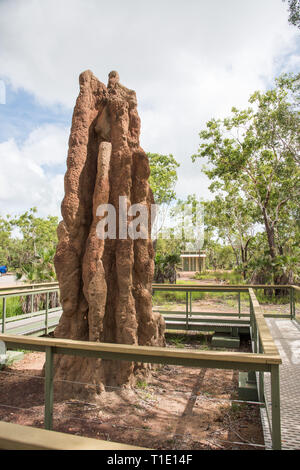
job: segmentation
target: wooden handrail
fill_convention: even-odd
[[[58,290],[59,288],[57,284],[57,287],[53,286],[37,288],[28,289],[17,289],[16,291],[10,290],[1,290],[0,288],[0,297],[8,296],[6,297],[8,297],[29,295],[41,293],[53,292]]]
[[[130,445],[85,437],[53,431],[38,428],[0,421],[0,449],[5,450],[122,450],[146,450],[148,449]]]
[[[188,288],[199,289],[212,288],[229,289],[227,290],[240,288],[243,289],[250,289],[248,288],[257,289],[267,288],[280,289],[295,288],[296,290],[300,290],[300,286],[290,285],[271,285],[259,284],[255,285],[249,284],[232,284],[230,285],[226,284],[222,285],[210,284],[171,284],[153,283],[152,286],[154,289],[157,288],[172,289],[171,290],[180,288],[183,289]],[[53,287],[59,287],[59,283],[56,281],[52,282],[40,283],[31,284],[27,283],[16,285],[11,285],[0,287],[0,294],[2,290],[23,290],[27,288],[32,289],[36,288]]]
[[[53,286],[57,286],[60,284],[56,281],[50,281],[52,282],[38,283],[28,283],[14,284],[2,286],[0,286],[0,291],[3,290],[23,289],[28,287],[31,288],[40,287]]]
[[[87,352],[105,354],[113,359],[121,359],[124,355],[124,360],[131,361],[157,362],[161,361],[162,363],[172,359],[178,362],[188,362],[215,361],[224,363],[228,362],[237,364],[241,363],[248,364],[280,364],[281,360],[278,352],[273,354],[264,354],[216,351],[200,351],[180,350],[177,348],[166,348],[134,345],[116,344],[74,340],[68,339],[32,337],[17,335],[12,335],[0,334],[0,340],[10,344],[20,344],[39,348],[39,350],[44,350],[49,346],[57,349],[82,352]]]
[[[253,307],[253,311],[255,318],[256,323],[264,353],[269,355],[279,356],[279,353],[269,329],[267,324],[261,307],[254,293],[253,289],[249,289],[249,293],[250,297]]]

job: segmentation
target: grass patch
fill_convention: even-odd
[[[179,348],[184,348],[185,346],[185,337],[180,335],[172,335],[169,339],[170,343],[176,347]]]
[[[186,302],[186,293],[184,292],[172,292],[156,291],[153,295],[153,304],[155,305],[168,304],[168,303],[173,302],[185,304]],[[206,298],[208,294],[204,292],[196,292],[192,293],[192,299],[195,300],[202,300]]]
[[[197,349],[206,350],[211,349],[211,340],[214,332],[198,332],[196,333],[192,332],[188,332],[185,334],[171,332],[173,333],[165,333],[165,336],[167,343],[178,348],[191,347]]]
[[[266,304],[283,305],[288,304],[290,303],[290,299],[289,295],[284,296],[280,296],[276,295],[274,291],[271,295],[269,293],[267,296],[263,289],[255,289],[255,294],[259,303],[262,304]]]
[[[147,382],[144,380],[138,380],[136,384],[136,388],[143,390],[145,390],[148,386]]]
[[[22,308],[21,306],[20,297],[7,297],[6,300],[6,317],[12,317],[14,316],[23,314]],[[0,315],[2,319],[2,307],[1,309],[1,315]]]
[[[222,281],[227,282],[227,283],[232,285],[237,284],[245,284],[245,282],[241,274],[233,271],[207,271],[205,272],[197,272],[195,275],[195,279],[202,280],[209,280]]]

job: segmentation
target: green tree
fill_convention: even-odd
[[[51,281],[56,279],[53,260],[57,242],[57,236],[56,232],[59,218],[51,216],[44,218],[36,216],[37,208],[33,208],[20,215],[14,216],[0,217],[0,262],[7,265],[20,277],[25,277],[28,281],[33,282]]]
[[[241,196],[235,186],[228,183],[226,186],[226,192],[217,194],[213,200],[204,202],[205,212],[205,228],[207,232],[217,236],[217,238],[230,247],[235,256],[237,269],[243,274],[244,280],[247,277],[248,263],[251,256],[251,241],[254,235],[255,219],[255,208],[253,202],[242,197]]]
[[[288,0],[289,17],[288,19],[289,23],[299,28],[300,28],[300,1],[298,0]],[[283,0],[284,3],[287,0]]]
[[[177,179],[177,169],[180,165],[171,154],[165,155],[154,153],[147,153],[148,159],[149,157],[150,171],[151,171],[149,181],[154,197],[155,203],[159,205],[164,204],[169,204],[176,198],[175,187]]]
[[[212,119],[207,124],[207,128],[200,132],[201,143],[197,154],[192,156],[193,161],[198,158],[206,158],[209,165],[205,167],[204,171],[212,181],[212,190],[216,185],[225,192],[228,185],[235,185],[242,198],[255,204],[257,211],[257,222],[263,225],[266,235],[269,260],[269,268],[273,274],[273,282],[278,283],[282,282],[282,268],[278,268],[277,257],[285,253],[284,240],[280,237],[281,233],[291,214],[295,208],[300,194],[300,174],[299,161],[300,139],[299,134],[300,118],[297,83],[298,76],[290,75],[277,78],[275,87],[263,93],[258,91],[251,96],[249,101],[253,106],[245,110],[232,109],[232,115],[228,118],[221,120]]]
[[[187,251],[199,251],[202,247],[204,240],[204,228],[203,211],[204,205],[203,201],[198,199],[195,194],[191,194],[184,199],[177,198],[176,204],[171,211],[171,216],[175,219],[176,223],[174,230],[177,239],[181,241],[181,248]]]
[[[10,254],[11,240],[11,236],[12,228],[9,219],[9,215],[5,218],[0,216],[0,265],[9,265],[10,263]]]
[[[150,167],[150,175],[149,182],[153,193],[155,204],[158,204],[158,214],[156,215],[152,229],[153,244],[154,248],[158,255],[155,262],[159,263],[159,257],[177,253],[177,246],[173,252],[170,250],[174,249],[174,242],[169,243],[168,248],[166,253],[166,245],[163,241],[162,232],[167,221],[170,204],[175,200],[176,196],[175,187],[177,179],[177,169],[180,165],[171,154],[167,155],[152,153],[147,153]]]

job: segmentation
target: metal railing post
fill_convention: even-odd
[[[2,315],[2,333],[5,333],[6,329],[6,297],[3,297]]]
[[[188,322],[189,306],[189,294],[187,290],[186,293],[186,330],[188,330]]]
[[[49,301],[49,292],[47,292],[46,295],[46,303],[45,320],[45,333],[47,336],[48,332],[48,317]]]
[[[273,450],[281,450],[281,430],[280,407],[280,388],[279,369],[279,365],[271,365],[271,393],[272,415],[272,446]]]
[[[241,313],[241,301],[240,292],[238,292],[238,315],[240,319]]]
[[[264,373],[263,371],[259,371],[258,373],[259,377],[258,392],[259,400],[260,402],[264,402]],[[259,337],[259,341],[258,352],[261,354],[263,354],[263,350],[261,340]]]
[[[46,346],[45,376],[45,412],[44,423],[45,429],[50,430],[52,429],[53,419],[53,351],[51,346]]]
[[[293,287],[291,288],[292,292],[292,318],[294,318],[295,320],[296,314],[296,289],[295,291]]]

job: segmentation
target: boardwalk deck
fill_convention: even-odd
[[[300,450],[300,325],[294,320],[267,318],[267,323],[279,352],[282,359],[282,364],[280,367],[280,384],[281,406],[281,420],[282,450]],[[266,447],[271,449],[271,439],[267,422],[267,417],[265,409],[261,409],[261,413]],[[267,403],[271,405],[270,379],[269,374],[265,374],[265,391]]]
[[[45,334],[45,314],[43,314],[31,317],[19,319],[15,319],[14,321],[10,321],[6,322],[6,333],[14,335],[37,335],[37,336]],[[54,330],[59,321],[62,311],[56,311],[48,313],[48,333]]]

